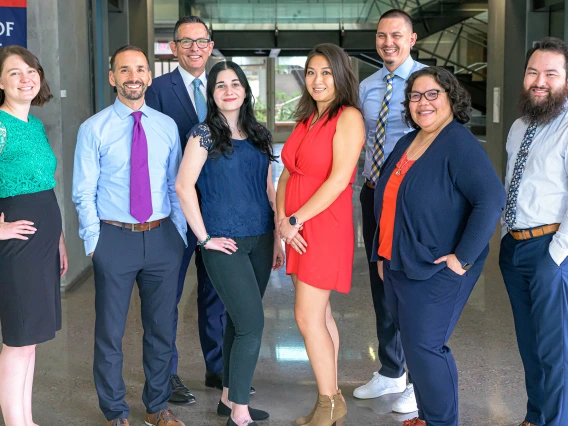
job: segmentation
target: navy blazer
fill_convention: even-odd
[[[181,146],[183,151],[187,143],[189,132],[199,121],[196,111],[178,68],[152,80],[152,85],[148,87],[145,96],[145,100],[147,105],[167,115],[173,119],[177,125],[180,137]]]
[[[504,188],[487,155],[476,138],[461,124],[454,120],[445,127],[425,152],[410,168],[402,182],[397,195],[392,254],[390,264],[391,269],[405,272],[408,278],[416,280],[426,280],[445,267],[445,263],[434,265],[434,261],[444,255],[455,254],[460,261],[472,264],[482,264],[487,255],[489,242],[505,204],[506,197]],[[383,198],[386,185],[397,163],[419,132],[414,130],[401,138],[383,166],[374,194],[375,216],[378,223],[373,243],[372,261],[378,261],[378,241]]]

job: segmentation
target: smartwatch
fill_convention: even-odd
[[[292,215],[289,217],[289,221],[290,225],[297,227],[299,227],[303,224],[301,223],[300,223],[294,215]]]

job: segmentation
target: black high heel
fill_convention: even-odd
[[[230,416],[229,418],[226,426],[238,426],[232,419]],[[248,426],[257,426],[259,425],[255,422],[251,422],[253,423],[249,423]]]

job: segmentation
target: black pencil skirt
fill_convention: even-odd
[[[4,213],[6,223],[21,220],[33,221],[37,231],[26,240],[13,239],[0,241],[0,321],[3,343],[8,346],[19,347],[37,344],[53,339],[56,332],[61,329],[60,272],[59,243],[62,227],[60,210],[53,190],[48,190],[35,193],[21,195],[0,199],[0,212]]]

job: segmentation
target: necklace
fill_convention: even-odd
[[[229,126],[232,132],[236,131],[242,139],[243,135],[243,133],[241,131],[238,127],[236,128],[231,127],[233,126]]]
[[[404,163],[400,164],[400,163],[396,165],[396,170],[395,175],[400,176],[402,172],[402,169],[411,161],[418,157],[418,156],[432,141],[436,135],[435,135],[426,142],[425,142],[418,152],[417,151],[410,159],[407,154],[409,150],[407,150],[405,154],[406,158]]]

